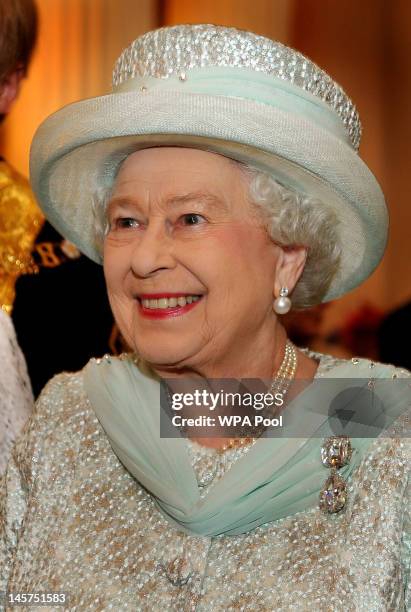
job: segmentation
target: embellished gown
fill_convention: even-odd
[[[118,460],[84,392],[82,377],[80,373],[58,375],[48,384],[37,404],[36,412],[16,446],[3,483],[0,487],[0,590],[12,592],[65,592],[69,598],[63,609],[82,612],[108,610],[227,612],[231,610],[261,611],[402,611],[411,606],[410,573],[411,543],[410,505],[411,495],[410,471],[411,457],[410,439],[403,434],[410,429],[409,413],[404,413],[396,423],[398,437],[378,437],[372,441],[366,455],[348,480],[348,499],[343,511],[327,515],[317,506],[257,528],[243,535],[207,537],[189,535],[177,529],[160,513],[148,491],[144,490]],[[235,462],[247,451],[247,447],[219,453],[187,441],[189,455],[203,497]],[[316,378],[342,362],[329,356],[311,354],[320,361]],[[392,369],[400,376],[410,376],[408,372]]]

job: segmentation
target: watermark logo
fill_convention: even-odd
[[[369,379],[333,379],[295,380],[283,392],[280,385],[273,386],[273,381],[221,379],[206,380],[200,379],[168,379],[161,382],[160,437],[244,437],[255,436],[301,437],[314,436],[323,437],[324,432],[355,437],[378,437],[411,403],[411,390],[409,380],[378,379],[370,385]]]

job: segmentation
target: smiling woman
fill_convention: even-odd
[[[304,265],[306,249],[299,247],[286,253],[269,238],[260,215],[247,199],[247,179],[237,165],[216,154],[193,149],[164,147],[142,150],[131,155],[122,165],[115,181],[108,209],[109,229],[104,242],[104,266],[110,302],[116,319],[128,344],[161,375],[183,368],[203,377],[259,377],[270,378],[277,362],[281,363],[281,353],[277,347],[278,330],[272,304],[275,295],[284,284],[292,289]],[[189,304],[178,304],[165,311],[155,300],[169,298],[200,297]],[[205,198],[193,198],[190,194],[207,194]],[[148,309],[141,300],[151,300]]]
[[[341,360],[293,346],[280,319],[291,307],[300,308],[341,296],[370,276],[382,256],[386,242],[387,212],[379,185],[357,154],[361,130],[357,111],[342,89],[318,67],[294,50],[254,34],[224,27],[204,25],[166,28],[139,37],[117,60],[111,94],[64,108],[41,125],[33,143],[31,158],[32,182],[44,210],[59,231],[104,268],[109,300],[117,323],[132,352],[91,362],[79,373],[58,375],[45,388],[27,430],[17,445],[0,493],[0,590],[19,592],[40,584],[70,594],[69,609],[201,610],[404,610],[411,601],[409,574],[411,535],[409,529],[410,490],[409,385],[392,379],[411,376],[408,372],[361,359]],[[207,430],[207,436],[160,437],[160,382],[168,379],[165,395],[171,406],[173,392],[188,381],[212,387],[214,378],[236,385],[255,378],[258,390],[282,399],[280,419],[263,419],[286,424],[280,436],[273,437],[263,428],[229,437]],[[335,402],[358,388],[370,394],[383,379],[389,379],[382,412],[336,433]]]

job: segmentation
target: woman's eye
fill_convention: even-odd
[[[190,213],[183,215],[181,218],[183,225],[196,225],[200,224],[205,221],[205,218],[201,215],[194,213]]]
[[[136,227],[140,226],[137,220],[133,218],[129,218],[125,217],[127,218],[120,218],[114,219],[113,224],[114,229],[127,229]]]

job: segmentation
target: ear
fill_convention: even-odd
[[[307,257],[307,247],[299,246],[292,246],[288,247],[281,247],[279,256],[277,262],[274,289],[274,296],[278,298],[281,287],[287,287],[290,295],[291,294],[303,271]]]
[[[10,112],[11,107],[18,95],[21,81],[23,77],[23,71],[20,69],[18,69],[6,77],[3,81],[0,86],[0,114],[4,115]]]

